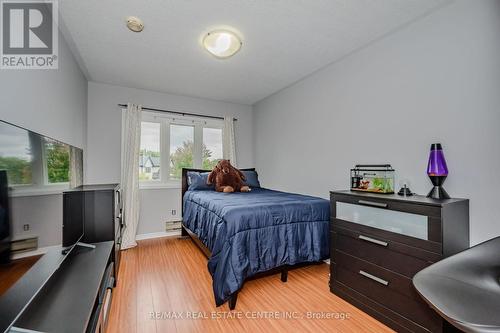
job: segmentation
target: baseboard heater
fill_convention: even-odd
[[[21,239],[10,241],[11,253],[14,254],[36,250],[38,247],[38,237],[29,237],[31,238],[27,238]]]
[[[172,231],[176,231],[181,229],[181,221],[170,221],[166,222],[166,230],[167,232]]]

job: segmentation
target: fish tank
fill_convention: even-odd
[[[375,193],[390,194],[394,193],[395,172],[390,164],[375,164],[373,165],[356,165],[351,171],[351,190],[354,191],[371,192]]]

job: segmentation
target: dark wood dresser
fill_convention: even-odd
[[[421,299],[414,288],[411,279],[417,272],[435,262],[468,248],[469,244],[469,200],[462,199],[437,200],[415,195],[409,197],[348,191],[332,191],[330,195],[331,209],[331,266],[330,291],[337,295],[399,332],[441,332],[449,330],[448,324]]]

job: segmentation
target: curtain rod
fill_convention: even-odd
[[[224,117],[205,115],[192,113],[175,111],[159,109],[156,108],[142,107],[143,110],[147,110],[151,111],[162,112],[166,113],[175,114],[183,116],[192,116],[205,118],[216,119],[224,120]],[[127,104],[118,104],[118,106],[123,107],[121,108],[127,107]],[[239,119],[233,118],[233,121],[237,121]]]

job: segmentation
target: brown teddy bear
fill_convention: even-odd
[[[210,185],[215,183],[215,187],[216,191],[228,193],[233,192],[249,192],[251,189],[242,182],[246,179],[243,173],[239,170],[231,165],[229,160],[220,160],[211,172],[208,177],[207,182]]]

